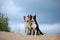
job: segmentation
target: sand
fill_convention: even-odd
[[[60,40],[60,34],[56,34],[44,35],[35,36],[31,35],[26,35],[16,34],[8,32],[1,32],[0,30],[0,40]]]

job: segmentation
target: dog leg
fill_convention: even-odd
[[[35,30],[35,35],[37,35],[37,30]]]
[[[33,35],[33,31],[34,32],[32,29],[31,35]]]
[[[26,26],[26,34],[29,35],[28,28]]]

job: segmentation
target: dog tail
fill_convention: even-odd
[[[43,35],[45,34],[41,32],[40,29],[38,30],[41,35]]]

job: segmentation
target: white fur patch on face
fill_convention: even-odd
[[[34,20],[33,17],[32,20]]]
[[[35,22],[32,16],[31,23],[34,24],[35,24]]]
[[[26,23],[28,19],[28,18],[26,15]]]
[[[31,22],[32,24],[31,26],[34,30],[36,27],[36,25],[34,20],[32,16]]]

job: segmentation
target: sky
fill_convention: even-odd
[[[39,27],[39,28],[43,33],[48,34],[60,34],[60,0],[0,0],[0,12],[4,13],[5,15],[6,13],[9,19],[9,27],[11,28],[11,32],[19,34],[25,34],[25,27],[24,23],[23,16],[26,16],[31,14],[32,15],[36,15],[37,19],[36,19],[38,23]]]

